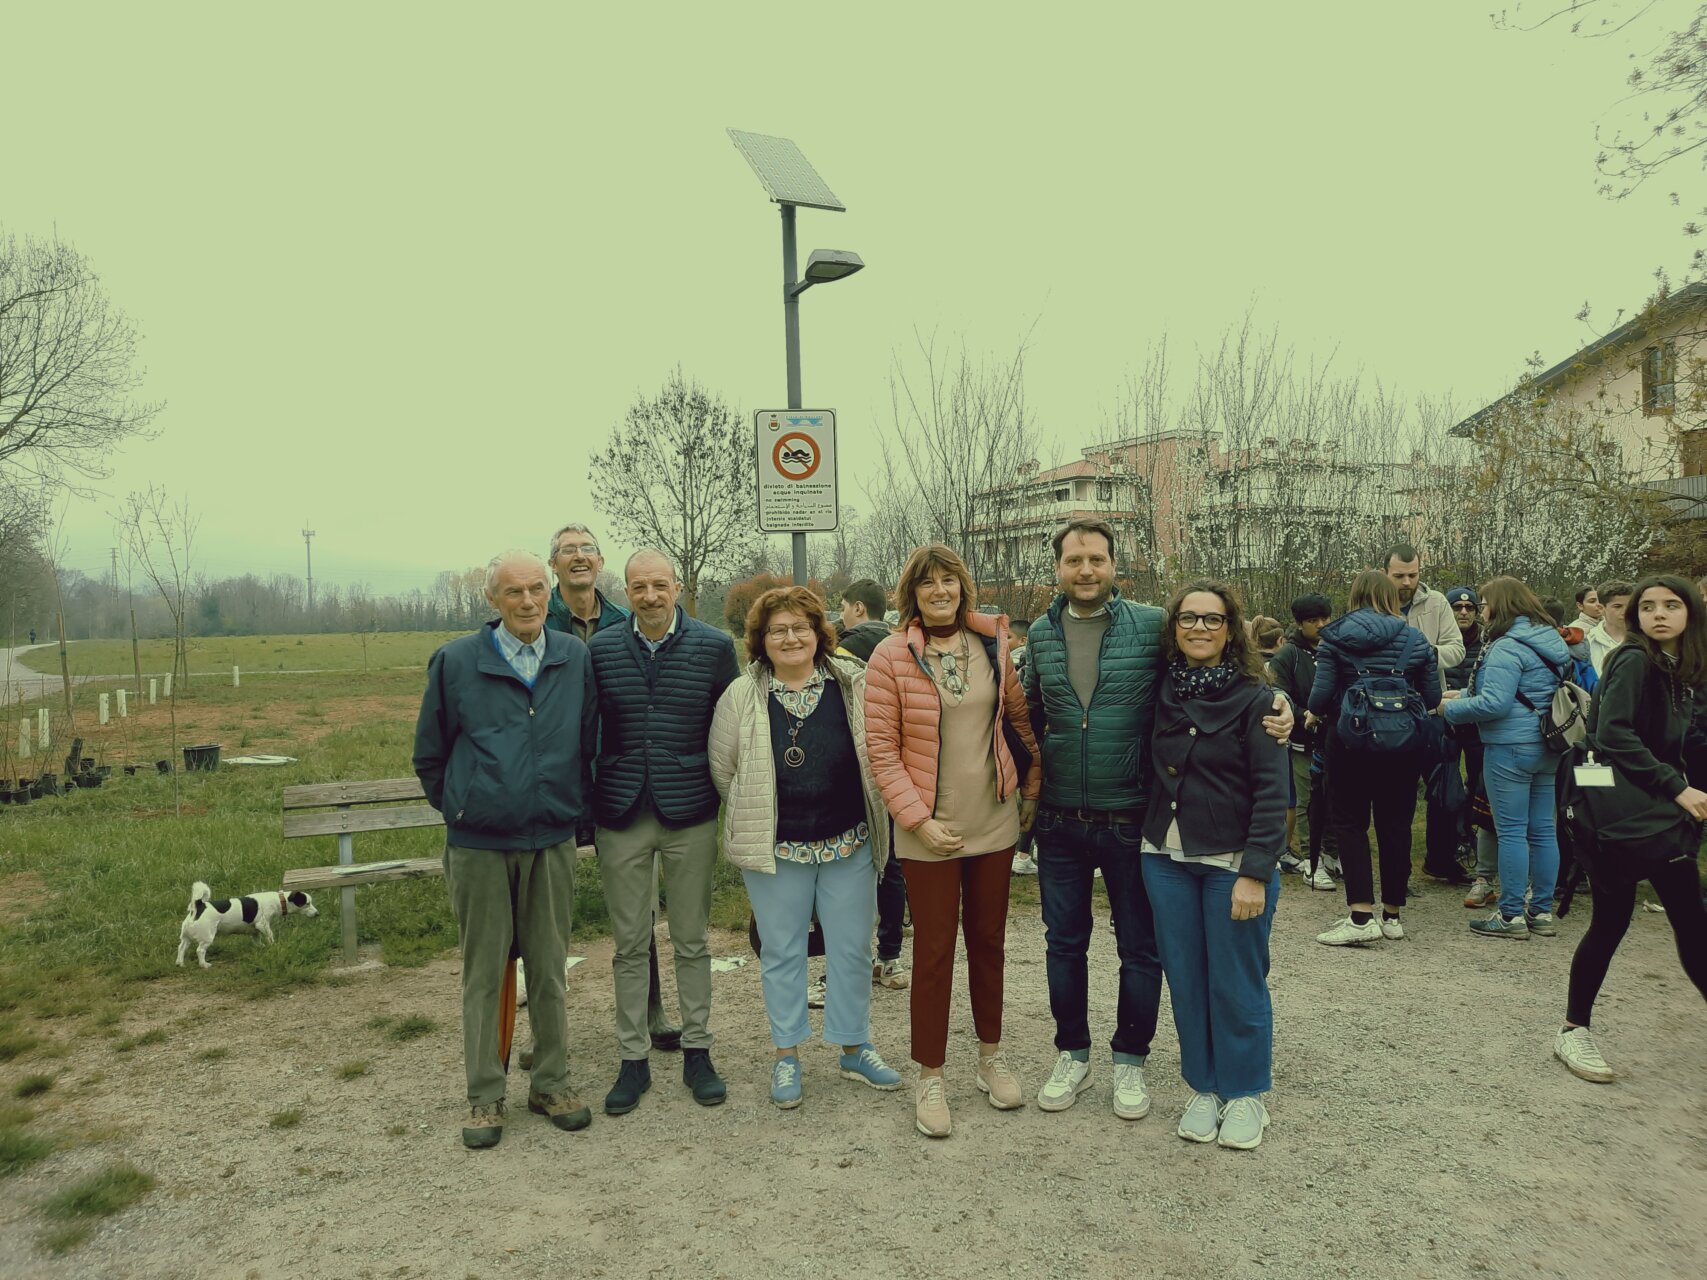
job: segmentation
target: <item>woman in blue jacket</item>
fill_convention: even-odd
[[[1440,713],[1449,724],[1477,724],[1484,747],[1483,776],[1498,838],[1500,895],[1495,913],[1468,926],[1481,937],[1519,939],[1557,934],[1553,911],[1559,856],[1555,822],[1555,783],[1558,759],[1542,741],[1540,714],[1548,709],[1571,660],[1569,650],[1538,598],[1523,582],[1509,576],[1487,582],[1480,591],[1485,613],[1484,654],[1467,692],[1449,692]]]
[[[1348,915],[1317,937],[1322,944],[1340,946],[1404,937],[1400,916],[1411,870],[1412,825],[1422,764],[1421,723],[1412,745],[1394,750],[1370,750],[1344,737],[1339,723],[1342,698],[1361,674],[1400,673],[1428,710],[1440,702],[1441,684],[1435,650],[1423,634],[1404,622],[1397,586],[1380,570],[1364,570],[1354,579],[1348,599],[1348,613],[1322,629],[1315,677],[1309,700],[1307,727],[1326,722],[1326,780],[1331,817],[1338,843]],[[1383,912],[1379,924],[1374,918],[1374,885],[1368,831],[1372,816],[1379,850]]]

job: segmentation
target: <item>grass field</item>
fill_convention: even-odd
[[[462,632],[381,632],[366,636],[365,659],[362,635],[346,633],[296,636],[196,637],[187,641],[191,674],[206,671],[227,675],[234,664],[244,672],[272,670],[375,670],[424,666],[434,649]],[[72,641],[66,648],[72,677],[125,674],[134,670],[129,640]],[[172,666],[172,642],[168,639],[141,641],[139,648],[144,676],[162,674]],[[52,675],[61,671],[57,645],[47,645],[22,655],[19,662],[30,670]]]
[[[299,762],[283,767],[223,767],[215,773],[178,773],[183,813],[174,815],[173,778],[153,771],[152,762],[170,757],[166,702],[98,727],[92,704],[103,684],[82,685],[75,692],[83,753],[113,766],[141,763],[148,769],[129,778],[117,767],[104,787],[0,808],[0,1062],[48,1039],[68,1045],[84,1034],[115,1035],[123,1006],[147,984],[167,980],[250,997],[328,980],[338,944],[337,894],[318,895],[319,917],[286,920],[271,948],[246,935],[221,938],[211,950],[212,970],[174,968],[178,931],[193,880],[205,880],[220,896],[276,888],[285,869],[336,862],[334,837],[284,842],[279,804],[284,785],[407,776],[421,685],[419,669],[293,676],[260,672],[234,690],[227,681],[202,681],[177,703],[180,745],[219,742],[226,757],[241,753],[293,755]],[[456,934],[442,881],[430,880],[358,887],[359,940],[391,965],[418,965],[456,946]],[[16,759],[17,719],[46,704],[55,716],[50,761],[64,757],[70,739],[59,698],[10,709],[0,776],[11,777],[54,767],[39,753],[27,763]],[[358,835],[357,861],[431,856],[443,849],[441,828]],[[609,922],[594,864],[582,862],[577,880],[575,927],[581,936],[603,934]],[[713,918],[722,927],[744,928],[748,908],[739,875],[719,860]],[[309,668],[334,665],[349,637],[312,637],[293,651]],[[423,658],[433,637],[411,637]]]

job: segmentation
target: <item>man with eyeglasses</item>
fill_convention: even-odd
[[[546,628],[574,635],[586,644],[603,628],[621,625],[631,617],[628,610],[609,601],[596,586],[605,562],[596,539],[586,525],[572,522],[559,529],[552,537],[547,558],[558,584],[549,599]],[[649,953],[648,1024],[652,1048],[661,1052],[674,1052],[681,1047],[681,1029],[670,1024],[663,1010],[655,929]],[[521,1055],[524,1069],[528,1064],[530,1049]],[[581,843],[591,843],[590,833]]]
[[[1138,1120],[1151,1109],[1143,1072],[1158,1020],[1162,975],[1150,902],[1141,874],[1142,829],[1151,781],[1150,751],[1165,612],[1123,598],[1115,584],[1114,531],[1104,520],[1072,520],[1052,537],[1060,594],[1029,631],[1026,685],[1032,723],[1043,755],[1043,786],[1033,832],[1047,950],[1046,970],[1056,1033],[1057,1062],[1037,1098],[1042,1111],[1065,1111],[1089,1085],[1088,949],[1092,930],[1092,890],[1099,869],[1109,898],[1120,965],[1115,1031],[1111,1039],[1114,1114],[1124,1120]],[[1264,723],[1270,733],[1284,741],[1293,722],[1284,697],[1275,698],[1279,714]],[[1223,616],[1205,614],[1197,624],[1212,629],[1226,624]]]
[[[656,898],[657,868],[661,862],[668,903],[668,921],[682,1019],[683,1079],[696,1102],[709,1107],[725,1101],[726,1089],[710,1059],[711,969],[707,935],[721,800],[713,784],[706,747],[717,701],[740,672],[730,636],[686,614],[678,602],[681,586],[674,564],[659,550],[645,548],[631,556],[624,570],[632,623],[600,628],[588,646],[598,689],[601,737],[594,784],[599,867],[615,943],[613,968],[620,1070],[603,1106],[609,1116],[632,1112],[651,1085],[646,1021],[647,955]]]

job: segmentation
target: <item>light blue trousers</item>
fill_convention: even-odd
[[[872,940],[876,908],[876,876],[869,843],[845,859],[819,864],[798,864],[777,859],[775,874],[743,871],[743,878],[760,934],[762,989],[773,1042],[777,1048],[793,1048],[809,1040],[807,941],[814,910],[824,935],[827,987],[823,1038],[839,1046],[862,1045],[870,1040]]]
[[[1499,910],[1506,919],[1525,918],[1525,892],[1529,892],[1528,910],[1538,913],[1552,913],[1560,859],[1556,830],[1555,797],[1558,758],[1539,743],[1517,745],[1489,744],[1484,749],[1484,777],[1497,835],[1500,885]]]

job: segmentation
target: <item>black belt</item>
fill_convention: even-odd
[[[1144,815],[1140,812],[1121,810],[1069,809],[1045,804],[1042,808],[1061,817],[1074,820],[1086,825],[1099,826],[1132,825],[1142,825]]]

